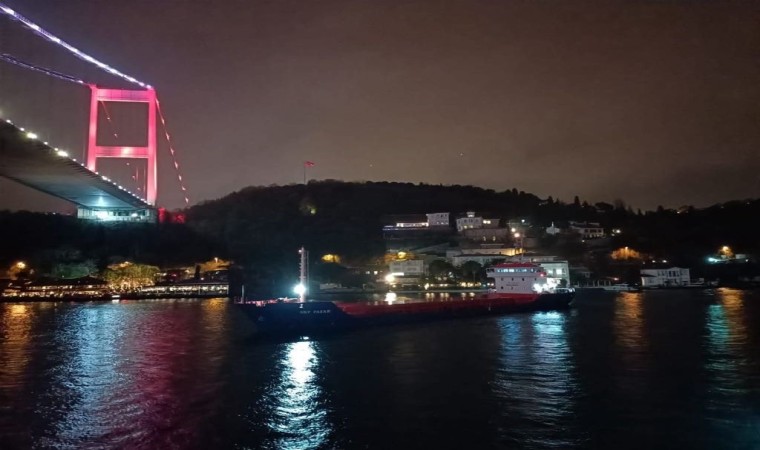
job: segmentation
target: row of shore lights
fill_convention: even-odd
[[[52,148],[58,156],[71,159],[71,161],[76,162],[81,166],[88,170],[86,166],[82,162],[78,162],[76,159],[69,156],[69,153],[56,147],[51,147],[47,141],[43,141],[43,144],[49,148]],[[139,200],[145,201],[137,195],[129,191],[125,188],[103,175],[101,178],[105,181],[110,183],[121,190],[131,195]],[[26,129],[22,127],[18,127],[19,130],[26,133],[26,138],[33,140],[38,140],[38,136],[35,132],[24,130]],[[14,125],[10,119],[6,119],[5,122],[9,124]],[[100,175],[97,171],[93,171],[96,175]]]

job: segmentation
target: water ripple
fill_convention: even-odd
[[[760,293],[720,289],[712,294],[670,291],[580,297],[573,311],[514,315],[370,329],[321,340],[280,343],[251,341],[252,324],[225,300],[188,300],[107,304],[0,304],[0,438],[3,448],[191,448],[259,448],[286,449],[365,448],[760,448],[760,328]]]

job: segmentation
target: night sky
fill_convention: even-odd
[[[349,0],[291,1],[3,0],[11,7],[77,47],[123,71],[157,87],[193,203],[213,199],[248,186],[302,182],[304,160],[314,161],[309,178],[355,181],[380,180],[474,185],[501,190],[514,188],[571,202],[575,194],[590,202],[622,200],[636,208],[703,206],[729,200],[760,196],[760,2],[678,1],[443,1]],[[89,90],[0,63],[0,112],[80,156],[84,145]],[[123,85],[46,43],[17,24],[1,19],[0,50],[106,85]],[[0,181],[0,208],[44,209],[55,203],[7,181]],[[161,147],[160,204],[174,209],[184,203],[165,147]]]

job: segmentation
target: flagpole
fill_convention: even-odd
[[[315,164],[311,161],[304,161],[303,164],[303,181],[305,186],[307,182],[307,168],[313,167]]]

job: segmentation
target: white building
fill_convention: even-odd
[[[457,231],[460,232],[466,229],[481,228],[483,227],[483,217],[476,216],[474,212],[467,212],[466,217],[461,217],[456,219],[456,223]]]
[[[450,223],[449,215],[448,211],[443,213],[427,213],[427,222],[429,227],[445,226],[448,227]]]
[[[398,228],[412,228],[416,229],[421,228],[427,228],[428,226],[428,222],[396,222],[395,227]],[[390,228],[387,226],[383,228]],[[393,227],[392,225],[391,228]]]
[[[517,249],[510,247],[498,247],[494,248],[484,248],[458,249],[448,250],[446,253],[447,260],[453,265],[458,267],[466,262],[471,261],[477,262],[482,265],[489,264],[496,260],[502,260],[509,256],[513,256],[517,253]]]
[[[555,226],[553,221],[551,225],[551,226],[546,228],[546,233],[550,235],[555,235],[560,233],[561,231],[561,229]]]
[[[640,269],[642,284],[642,288],[655,288],[662,287],[685,286],[690,283],[690,269],[686,268],[673,267],[669,268]]]
[[[605,235],[604,230],[599,223],[585,222],[570,222],[570,229],[574,232],[580,234],[583,239],[588,239],[603,238]]]
[[[390,262],[389,267],[390,273],[395,274],[404,274],[398,276],[420,276],[424,274],[424,260],[418,259],[420,260],[404,260],[394,261]]]

